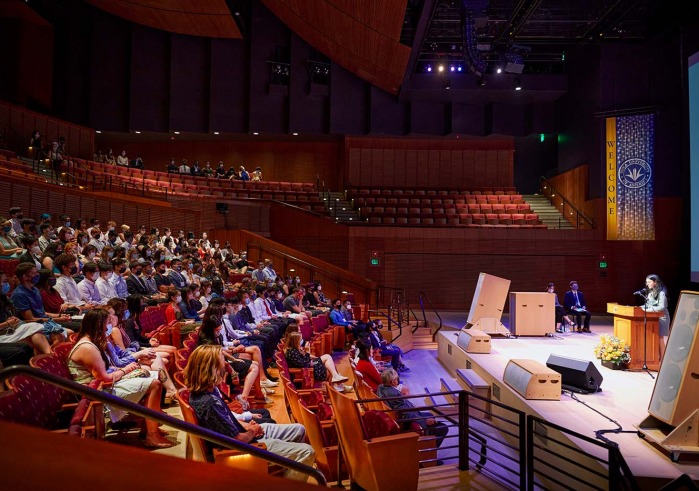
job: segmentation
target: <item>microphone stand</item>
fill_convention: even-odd
[[[644,304],[643,308],[644,314],[643,324],[644,338],[644,343],[643,356],[644,354],[642,370],[646,372],[653,379],[655,379],[654,375],[650,371],[647,365],[647,317],[648,297],[642,293],[639,292],[638,295],[644,299]]]

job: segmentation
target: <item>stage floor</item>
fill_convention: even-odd
[[[602,391],[594,394],[577,394],[590,408],[573,399],[568,395],[563,395],[560,401],[549,401],[525,400],[515,394],[524,407],[519,408],[594,439],[596,430],[616,428],[611,421],[591,409],[593,408],[633,433],[606,434],[607,438],[618,443],[622,453],[633,473],[639,478],[673,479],[683,473],[689,474],[695,480],[699,479],[699,461],[672,463],[666,453],[639,438],[635,432],[635,426],[648,416],[647,410],[655,381],[647,372],[612,370],[601,366],[600,360],[595,359],[593,351],[601,334],[613,332],[612,316],[592,316],[591,333],[574,333],[558,334],[554,337],[530,337],[508,338],[494,336],[491,341],[492,349],[490,354],[467,354],[473,364],[472,368],[488,381],[498,383],[502,388],[507,388],[502,379],[506,363],[513,358],[533,359],[545,364],[550,354],[555,354],[594,362],[604,379],[601,385]],[[467,317],[467,312],[440,312],[444,326],[439,335],[455,341],[454,331],[462,327]],[[507,326],[507,318],[503,317],[503,324]],[[454,374],[450,372],[449,377],[454,378]],[[655,376],[658,372],[650,372]]]

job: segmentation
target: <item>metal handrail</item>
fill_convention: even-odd
[[[432,335],[432,341],[434,342],[437,334],[443,326],[443,322],[441,317],[437,310],[434,306],[429,297],[424,291],[419,291],[419,300],[420,306],[425,324],[425,326],[428,326],[424,304],[424,300],[422,299],[427,299],[430,307],[434,312],[437,316],[439,320],[439,326]]]
[[[594,229],[594,223],[592,219],[588,217],[565,197],[546,177],[542,176],[540,178],[540,187],[542,194],[550,200],[555,195],[561,198],[562,202],[575,212],[576,216],[576,228],[581,229],[581,220],[589,225],[590,229]],[[548,189],[552,190],[549,194],[546,190]]]
[[[163,413],[86,386],[34,367],[16,365],[0,370],[0,382],[18,375],[23,375],[40,380],[68,391],[139,416],[150,419],[203,439],[225,448],[243,451],[266,461],[297,471],[314,478],[320,486],[326,486],[327,482],[324,475],[317,469],[248,444],[220,434],[202,427],[196,426]]]

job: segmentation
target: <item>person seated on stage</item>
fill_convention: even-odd
[[[185,383],[191,392],[189,401],[197,417],[200,426],[246,443],[260,442],[265,444],[268,451],[310,466],[315,463],[315,454],[313,448],[305,442],[305,428],[299,424],[274,424],[266,423],[258,424],[254,419],[247,422],[240,421],[235,418],[226,404],[217,388],[225,376],[225,363],[222,347],[215,346],[201,346],[195,349],[190,356],[185,371]],[[286,470],[285,477],[296,480],[305,481],[307,476],[296,471]]]
[[[411,422],[415,421],[423,428],[425,435],[436,436],[436,446],[439,447],[448,433],[448,429],[444,423],[436,421],[432,414],[428,412],[415,410],[413,405],[409,399],[389,399],[391,398],[402,397],[409,394],[409,390],[400,383],[398,373],[390,367],[381,373],[382,384],[378,386],[377,391],[378,398],[386,398],[385,403],[398,413],[398,422],[402,424],[403,429],[408,430]]]
[[[329,371],[332,377],[330,381],[334,384],[346,382],[348,378],[338,373],[332,357],[328,354],[323,354],[320,358],[315,357],[308,353],[302,345],[302,337],[300,332],[293,332],[287,338],[285,348],[285,357],[290,368],[313,368],[314,372],[314,377],[316,381],[323,381],[327,379],[327,372]]]
[[[366,382],[374,392],[378,387],[382,382],[381,375],[377,364],[381,363],[374,360],[374,351],[368,339],[364,338],[360,338],[356,343],[357,353],[356,370],[362,374],[364,382]]]
[[[670,317],[668,307],[667,291],[664,284],[658,275],[651,274],[646,277],[646,287],[648,291],[646,302],[642,308],[648,312],[662,312],[663,316],[658,319],[659,323],[659,361],[662,362],[669,335],[670,321]]]
[[[574,323],[572,321],[566,314],[564,307],[560,303],[557,295],[555,292],[555,287],[554,283],[549,283],[547,286],[547,292],[554,295],[555,319],[555,330],[560,333],[565,332],[565,327],[568,326],[572,327]]]
[[[564,306],[567,312],[575,317],[577,326],[577,332],[585,332],[590,333],[590,322],[591,314],[587,309],[584,294],[578,290],[578,282],[574,280],[570,282],[570,290],[565,293],[564,302]],[[582,319],[583,315],[584,317],[584,325]]]
[[[375,350],[379,350],[382,356],[391,356],[391,365],[397,372],[409,372],[410,370],[403,362],[402,357],[403,353],[401,348],[384,340],[381,333],[382,323],[381,319],[376,321],[370,321],[366,324],[367,330],[367,338]]]

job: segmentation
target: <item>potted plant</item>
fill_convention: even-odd
[[[595,357],[602,361],[602,365],[608,368],[617,370],[628,368],[630,360],[630,347],[626,342],[613,335],[603,334],[600,338],[600,342],[594,349]]]

